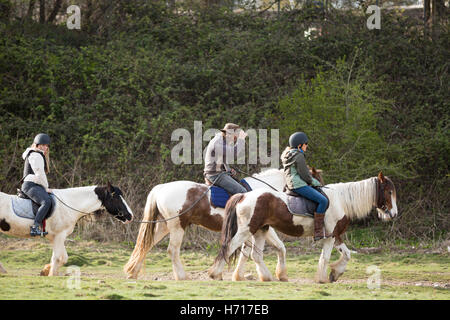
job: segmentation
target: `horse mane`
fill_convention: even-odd
[[[82,191],[84,190],[88,190],[92,189],[93,190],[97,187],[99,187],[96,185],[93,185],[89,186],[74,187],[70,188],[56,189],[52,189],[54,190],[63,192],[68,191],[74,191],[78,190]]]
[[[256,173],[251,176],[257,178],[271,176],[277,174],[282,173],[282,169],[272,168],[265,170],[259,173]]]
[[[371,211],[376,198],[376,184],[374,178],[369,178],[362,181],[332,184],[325,186],[339,193],[342,206],[347,216],[351,219],[361,219],[367,216]]]

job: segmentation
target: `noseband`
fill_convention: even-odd
[[[378,209],[384,210],[384,213],[390,215],[388,216],[392,219],[393,218],[392,214],[388,208],[387,203],[387,201],[385,195],[385,191],[386,183],[381,183],[378,178],[374,178],[376,179],[376,186],[377,190],[376,197],[376,204]]]

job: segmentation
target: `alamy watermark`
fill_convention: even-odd
[[[367,20],[366,25],[369,30],[377,29],[381,29],[381,10],[379,6],[375,5],[369,5],[366,11],[367,14],[371,14],[371,16],[369,16]]]
[[[66,285],[68,289],[72,290],[77,289],[75,290],[80,290],[81,288],[81,272],[80,267],[75,265],[72,265],[67,268],[67,272],[69,276],[69,277],[66,282]]]
[[[366,267],[366,274],[370,275],[367,280],[367,288],[371,290],[378,289],[380,289],[381,285],[381,269],[374,265],[373,265]]]
[[[77,5],[71,5],[67,8],[66,13],[70,15],[67,20],[66,24],[68,29],[71,30],[75,29],[80,30],[81,28],[81,8]],[[381,29],[381,8],[377,5],[369,5],[366,11],[367,14],[371,14],[367,20],[366,25],[369,30],[377,29]],[[305,36],[310,36],[311,29],[307,31],[305,31]]]
[[[279,142],[279,129],[248,129],[244,132],[247,133],[248,143],[237,143],[236,153],[233,148],[227,148],[225,151],[221,148],[214,148],[215,158],[222,158],[223,155],[227,160],[227,164],[258,164],[275,168],[279,168],[279,157],[280,153]],[[203,148],[203,142],[208,142],[221,132],[217,129],[208,129],[203,133],[202,121],[194,121],[193,136],[189,130],[183,128],[179,128],[173,131],[171,135],[171,141],[178,142],[171,150],[171,159],[174,164],[202,164],[206,156],[206,151],[207,147]],[[233,141],[227,141],[232,146],[234,145]],[[248,144],[248,153],[245,152],[246,146]],[[270,154],[268,150],[270,144]]]
[[[80,30],[81,28],[81,11],[79,6],[75,5],[71,5],[67,8],[66,13],[70,15],[67,20],[66,24],[68,29],[71,30],[76,29]]]

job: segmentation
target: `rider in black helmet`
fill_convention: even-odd
[[[319,204],[314,215],[314,240],[316,241],[327,237],[324,228],[324,214],[328,205],[328,199],[311,186],[319,186],[321,185],[319,181],[312,177],[306,164],[305,154],[308,144],[308,138],[306,134],[302,132],[296,132],[289,137],[289,147],[286,148],[282,154],[281,159],[283,164],[287,187],[291,190],[306,198],[307,198]]]
[[[42,231],[42,223],[48,212],[52,204],[52,201],[49,195],[53,191],[48,187],[47,175],[49,172],[49,154],[50,138],[46,133],[41,133],[36,136],[31,147],[27,148],[22,156],[25,162],[23,178],[22,191],[24,193],[32,200],[40,206],[35,217],[34,225],[30,229],[30,236],[44,236],[48,233]]]

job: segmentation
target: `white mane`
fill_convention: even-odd
[[[328,187],[334,192],[338,192],[340,196],[342,205],[347,216],[351,219],[360,219],[366,217],[371,211],[376,199],[376,184],[374,178],[370,178],[365,180],[354,182],[331,184],[325,186]]]

